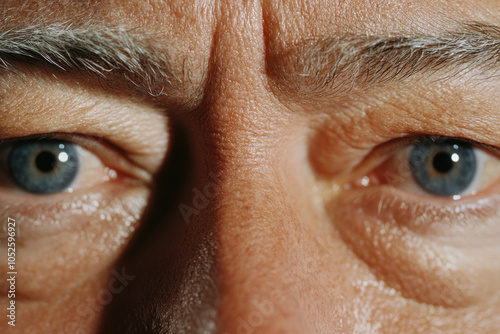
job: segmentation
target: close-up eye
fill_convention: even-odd
[[[448,140],[441,142],[436,142],[431,140],[416,143],[409,154],[409,163],[411,172],[413,177],[420,187],[429,193],[441,196],[459,195],[468,188],[476,176],[477,172],[477,161],[475,150],[469,143],[455,140]]]
[[[28,281],[33,282],[50,280],[51,271],[55,271],[64,256],[66,269],[61,277],[73,273],[91,270],[98,262],[87,262],[71,270],[69,269],[96,251],[95,258],[104,261],[115,252],[132,233],[135,229],[149,192],[150,173],[133,160],[126,151],[104,138],[74,133],[48,133],[1,139],[0,146],[0,213],[15,218],[20,227],[18,233],[23,243],[22,254],[27,269],[23,271]],[[28,294],[31,290],[31,284],[23,284],[21,291]],[[55,289],[65,286],[61,284],[50,288]],[[53,252],[52,248],[59,249],[61,253]],[[51,245],[44,248],[38,245]],[[88,235],[94,236],[89,240]]]
[[[5,140],[0,146],[0,155],[2,159],[0,185],[4,190],[17,193],[22,192],[35,195],[53,195],[59,193],[72,193],[80,188],[89,188],[112,180],[147,184],[149,178],[146,172],[123,156],[115,149],[101,143],[102,140],[85,138],[81,136],[64,136],[60,139],[56,136],[46,135],[42,138],[25,138]]]
[[[393,154],[387,160],[365,176],[364,184],[379,185],[384,184],[418,193],[437,196],[442,198],[449,197],[457,200],[465,196],[474,195],[490,185],[500,177],[500,160],[492,148],[465,140],[449,138],[425,138],[411,143],[396,143],[387,150]]]
[[[49,140],[41,141],[29,141],[18,143],[12,146],[7,158],[8,170],[13,181],[20,187],[26,191],[38,194],[48,194],[62,191],[69,187],[75,179],[79,170],[79,159],[77,150],[74,144],[65,141]]]
[[[498,200],[500,173],[500,159],[494,147],[469,140],[450,137],[416,136],[387,142],[373,149],[359,166],[355,183],[346,187],[341,196],[337,196],[329,203],[328,210],[343,239],[351,248],[360,260],[370,267],[377,277],[406,297],[425,304],[444,306],[469,305],[473,303],[475,296],[489,296],[486,283],[491,275],[498,275],[493,266],[487,265],[476,270],[483,272],[492,271],[477,280],[464,283],[450,283],[449,278],[453,275],[467,277],[467,270],[478,264],[471,255],[475,252],[484,252],[484,264],[494,257],[495,239],[498,235]],[[427,272],[426,280],[407,280],[412,276],[416,277]],[[428,271],[429,259],[432,259],[432,270]]]
[[[131,98],[97,93],[77,86],[54,85],[50,80],[43,81],[42,74],[36,79],[19,81],[17,77],[4,77],[4,86],[15,86],[20,94],[29,90],[30,98],[0,92],[0,186],[0,214],[5,218],[4,223],[15,220],[19,275],[16,293],[16,302],[30,304],[68,293],[78,293],[87,280],[111,272],[110,268],[138,230],[152,190],[152,179],[166,155],[168,136],[166,117],[154,106]],[[7,291],[7,283],[4,279],[0,289]],[[57,329],[47,332],[62,332]]]

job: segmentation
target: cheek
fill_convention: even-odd
[[[420,206],[412,201],[402,199],[388,191],[380,193],[376,191],[353,191],[329,202],[329,215],[339,231],[341,237],[359,259],[368,266],[375,276],[404,297],[427,305],[453,308],[458,306],[465,307],[487,302],[492,295],[491,277],[498,275],[498,269],[491,266],[486,259],[495,259],[498,248],[487,245],[484,238],[481,246],[470,244],[470,240],[477,237],[457,226],[456,217],[458,211],[447,208],[431,208],[427,205]],[[462,209],[462,222],[463,226],[474,221],[481,210]]]
[[[112,188],[101,192],[82,195],[71,195],[69,199],[65,198],[47,205],[33,201],[30,205],[26,203],[10,206],[4,215],[15,216],[19,227],[16,246],[18,250],[17,266],[21,269],[18,276],[18,285],[19,301],[26,297],[30,300],[45,300],[78,287],[91,277],[98,274],[102,268],[112,263],[121,252],[137,226],[138,222],[146,203],[147,191],[142,188],[134,189],[112,186]],[[6,266],[6,260],[2,259]]]
[[[69,291],[61,292],[54,291],[45,302],[30,299],[23,295],[16,294],[16,327],[26,333],[68,333],[81,334],[98,332],[99,324],[103,312],[113,301],[122,289],[131,282],[134,278],[122,279],[123,283],[114,278],[120,275],[120,269],[102,268],[101,272],[95,274],[88,280],[78,285],[78,287]],[[0,330],[7,331],[7,322],[0,324]],[[49,309],[46,303],[51,304]],[[18,287],[23,284],[19,282]]]

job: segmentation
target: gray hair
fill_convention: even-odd
[[[299,86],[304,83],[315,86],[317,90],[344,91],[357,84],[363,87],[395,80],[404,80],[418,73],[427,72],[435,73],[444,69],[455,68],[453,75],[478,69],[483,72],[497,68],[500,52],[500,27],[476,22],[460,24],[460,29],[437,36],[428,35],[404,36],[342,36],[320,39],[311,39],[294,46],[292,52],[281,51],[267,58],[268,73],[278,79],[288,79],[292,76],[299,76],[298,90],[303,89]],[[181,87],[185,80],[185,69],[173,67],[167,52],[154,43],[152,35],[119,27],[112,28],[99,26],[87,28],[74,28],[68,23],[63,24],[37,25],[20,29],[13,29],[0,33],[0,70],[13,70],[15,61],[40,61],[64,70],[74,70],[90,72],[104,78],[114,75],[123,77],[136,88],[143,89],[153,95],[161,95],[165,89],[175,89]],[[283,65],[283,58],[293,64],[291,69]],[[274,60],[279,60],[273,65]]]
[[[53,24],[46,26],[32,26],[16,30],[10,30],[0,33],[0,69],[11,71],[15,69],[12,61],[40,61],[48,63],[62,70],[75,70],[91,72],[102,78],[106,78],[111,74],[124,76],[128,82],[139,88],[144,86],[148,93],[158,95],[163,91],[163,87],[158,87],[157,78],[163,78],[161,85],[166,85],[172,88],[178,86],[181,82],[179,75],[174,71],[165,53],[155,52],[151,40],[144,40],[145,34],[137,35],[132,31],[121,28],[96,27],[88,28],[74,28],[69,24]]]
[[[430,35],[386,36],[367,36],[351,35],[307,40],[280,55],[274,57],[289,58],[293,68],[281,68],[271,67],[271,72],[280,80],[290,81],[289,76],[299,76],[299,85],[306,84],[313,87],[317,91],[333,91],[337,93],[349,90],[355,84],[365,88],[377,84],[404,80],[419,73],[435,74],[441,70],[449,76],[463,74],[476,70],[491,77],[497,72],[500,58],[500,27],[475,22],[460,24],[460,29],[435,36]],[[294,87],[301,91],[303,87]]]

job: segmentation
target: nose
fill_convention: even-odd
[[[300,169],[287,166],[300,152],[300,148],[274,144],[277,139],[287,138],[290,134],[277,132],[252,138],[253,134],[267,131],[253,124],[242,124],[240,120],[237,125],[228,123],[221,125],[221,133],[231,129],[232,134],[223,138],[231,143],[218,143],[218,166],[212,170],[208,181],[197,194],[208,199],[206,208],[191,224],[205,224],[207,220],[212,222],[216,245],[218,293],[217,322],[218,333],[311,333],[301,296],[306,292],[300,278],[310,270],[302,266],[308,262],[300,250],[314,234],[302,222],[316,219],[313,214],[306,217],[308,212],[314,212],[300,196],[301,184],[297,175]],[[289,126],[280,128],[297,135]]]
[[[243,37],[234,38],[229,30],[221,31],[217,41],[220,51],[215,68],[204,105],[200,111],[203,115],[203,124],[193,131],[199,134],[193,145],[194,165],[198,166],[195,173],[199,178],[192,190],[192,199],[179,206],[180,213],[191,229],[210,224],[213,233],[215,266],[213,273],[217,292],[217,302],[215,314],[215,331],[222,334],[279,333],[312,333],[302,296],[311,285],[303,283],[302,278],[310,273],[308,251],[302,251],[316,233],[303,221],[316,222],[315,211],[303,190],[307,185],[309,174],[303,160],[307,155],[305,127],[291,120],[286,111],[266,87],[262,35],[258,36],[255,24],[260,14],[253,8],[228,9],[227,15],[228,25],[239,30]]]
[[[145,230],[124,265],[132,271],[141,273],[125,292],[119,295],[107,315],[109,325],[126,311],[127,327],[150,333],[180,332],[233,334],[268,333],[315,333],[319,322],[338,323],[342,317],[340,310],[330,319],[313,319],[314,308],[333,302],[327,297],[345,292],[347,283],[332,284],[335,278],[318,274],[325,265],[333,263],[341,258],[331,252],[335,244],[326,245],[321,236],[329,233],[313,192],[314,177],[307,163],[307,127],[299,115],[290,116],[289,111],[281,105],[266,86],[262,15],[255,2],[227,2],[234,6],[221,14],[224,28],[217,32],[217,44],[205,100],[196,114],[184,116],[181,121],[185,126],[191,154],[189,180],[180,193],[175,210],[163,207],[158,195],[152,200],[152,211],[144,221],[155,221],[155,232]],[[141,305],[141,309],[132,312],[124,305]],[[317,291],[329,291],[322,296]],[[164,181],[161,187],[169,187]]]
[[[218,333],[311,333],[301,298],[306,291],[299,280],[304,271],[300,263],[306,263],[303,258],[290,250],[303,248],[305,235],[311,235],[302,224],[304,212],[311,212],[299,194],[305,179],[297,176],[304,171],[292,163],[305,157],[304,127],[293,125],[286,113],[266,87],[261,21],[261,13],[253,1],[245,5],[235,5],[224,10],[221,19],[226,27],[217,31],[217,51],[205,99],[196,117],[185,120],[192,151],[193,181],[178,207],[178,214],[193,234],[210,233],[214,251],[209,255],[215,268],[210,272],[217,301],[200,301],[213,310],[214,330]]]

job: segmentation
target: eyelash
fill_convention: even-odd
[[[20,143],[60,141],[64,141],[76,146],[78,156],[92,154],[102,165],[102,176],[98,181],[93,177],[92,184],[102,183],[110,181],[122,181],[137,184],[147,184],[150,180],[148,174],[128,160],[124,152],[102,138],[98,138],[90,136],[78,134],[58,133],[45,133],[21,137],[5,139],[0,140],[0,153],[4,162],[1,167],[1,172],[5,175],[9,175],[8,169],[5,165],[7,160],[8,154],[13,145]],[[19,191],[19,187],[10,180],[7,180],[4,185]],[[72,183],[79,183],[82,173],[87,173],[87,170],[77,171],[77,175]],[[64,192],[70,193],[77,189],[70,185]],[[89,162],[83,161],[82,166]],[[95,167],[96,161],[92,161]]]
[[[353,173],[354,177],[349,180],[344,187],[351,188],[361,188],[383,186],[395,187],[397,185],[390,181],[391,178],[408,179],[413,179],[407,163],[408,150],[413,146],[429,141],[439,144],[448,141],[457,141],[469,144],[475,150],[479,150],[482,154],[486,154],[497,157],[500,162],[500,150],[496,147],[465,138],[440,136],[420,134],[413,136],[389,141],[372,150],[364,160],[355,168]],[[397,158],[404,158],[405,164],[399,164],[397,169],[387,170],[386,168]],[[453,200],[458,200],[470,194],[460,196],[453,196]],[[430,195],[421,190],[422,195]],[[403,152],[407,151],[405,156]],[[481,171],[477,170],[478,174]]]
[[[100,181],[105,182],[116,179],[120,176],[121,179],[125,179],[129,182],[138,182],[147,183],[151,180],[146,173],[127,159],[121,150],[110,143],[106,142],[103,138],[98,138],[86,135],[62,133],[47,133],[0,140],[0,152],[7,147],[20,142],[31,142],[53,140],[64,140],[95,154],[105,167],[105,177]],[[437,144],[449,140],[455,140],[470,144],[475,149],[481,149],[500,157],[500,149],[465,138],[458,138],[422,134],[390,141],[376,148],[363,160],[357,173],[358,177],[355,181],[348,184],[348,187],[361,187],[387,185],[391,185],[387,178],[387,170],[382,177],[376,173],[382,171],[385,164],[400,154],[387,154],[395,150],[400,151],[404,150],[411,146],[427,141],[431,141]],[[405,178],[412,177],[407,170]],[[3,173],[7,172],[5,166],[2,166]],[[454,196],[454,199],[460,199],[462,196]],[[69,187],[68,192],[74,190]],[[6,161],[4,151],[4,157],[3,161]],[[396,172],[395,176],[399,176]]]

